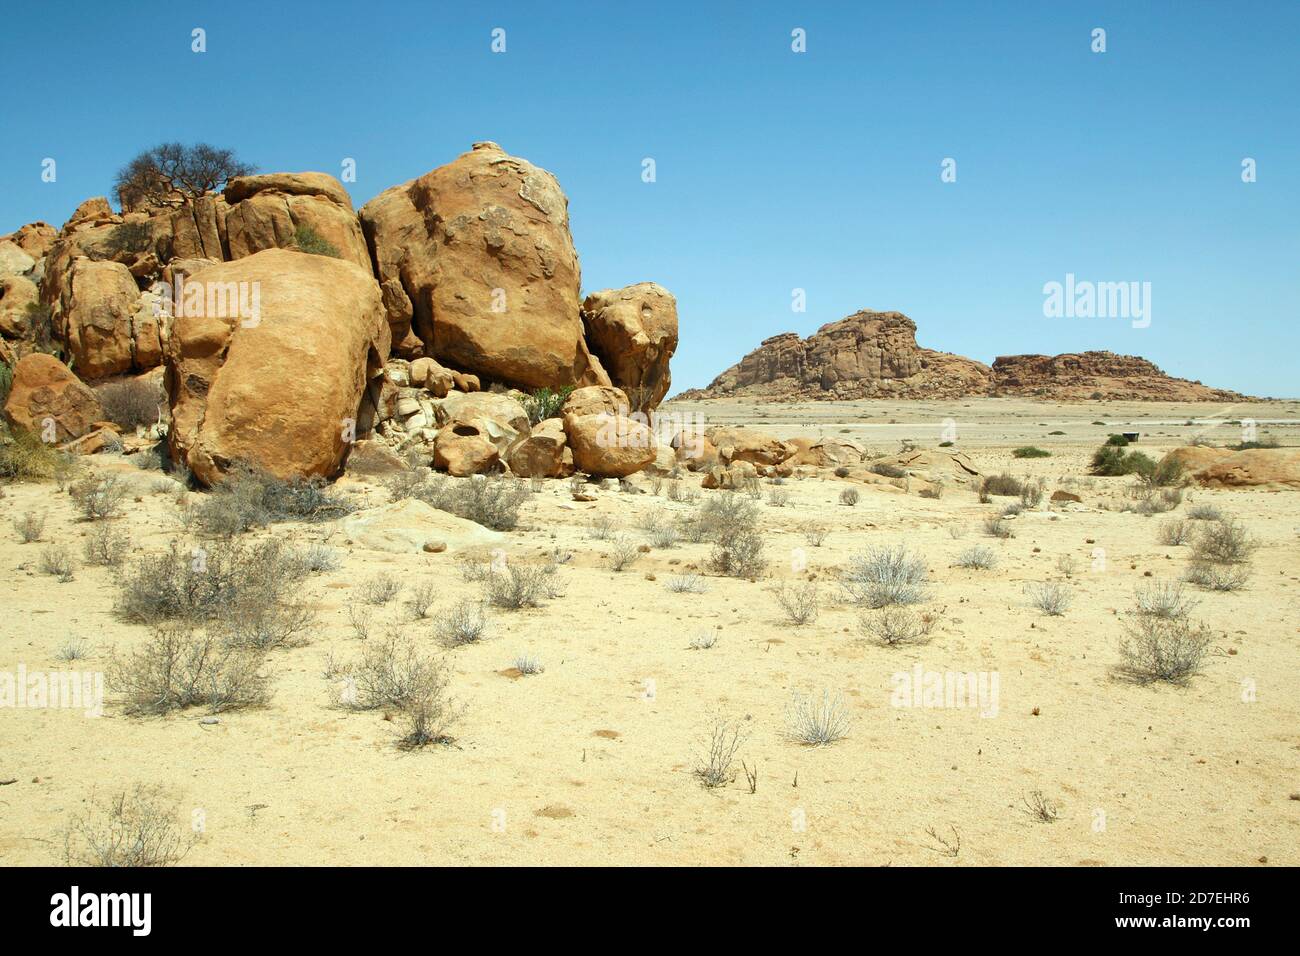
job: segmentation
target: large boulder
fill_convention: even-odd
[[[440,429],[435,441],[433,463],[434,467],[457,477],[464,477],[496,470],[500,459],[500,451],[477,426],[468,424],[455,424]]]
[[[3,410],[5,420],[13,427],[28,431],[49,442],[65,442],[89,433],[105,416],[93,391],[55,357],[44,353],[31,353],[20,359],[15,367],[9,395]]]
[[[706,430],[706,436],[718,450],[719,456],[725,461],[746,461],[758,465],[774,465],[783,462],[795,453],[795,447],[779,439],[748,428],[715,426]]]
[[[628,415],[630,410],[628,397],[622,390],[611,386],[589,386],[576,389],[567,396],[560,409],[560,417],[601,414],[602,412],[612,415]]]
[[[368,380],[380,374],[391,343],[378,288],[372,277],[351,263],[335,258],[273,249],[201,270],[192,280],[207,287],[220,282],[228,289],[244,288],[259,307],[253,316],[240,316],[234,308],[221,315],[177,315],[166,345],[167,385],[172,412],[169,439],[173,460],[185,462],[199,480],[210,485],[231,468],[244,462],[279,476],[332,476],[339,471]]]
[[[423,552],[426,544],[443,543],[453,552],[494,547],[505,540],[505,535],[468,520],[437,509],[418,499],[409,499],[353,513],[338,523],[345,539],[354,547],[386,553],[417,554]]]
[[[462,436],[473,434],[481,436],[495,447],[500,455],[504,456],[510,447],[530,433],[528,414],[519,402],[505,394],[486,392],[467,393],[453,392],[435,408],[438,426],[442,429],[457,429]]]
[[[52,309],[54,325],[66,342],[75,370],[88,381],[128,372],[134,368],[144,370],[157,364],[160,356],[157,324],[150,309],[143,318],[148,329],[141,328],[141,335],[147,346],[137,362],[135,320],[141,297],[135,280],[125,265],[117,262],[77,258],[73,262]]]
[[[495,381],[529,388],[608,383],[608,376],[587,350],[580,313],[580,268],[569,230],[568,203],[554,176],[522,159],[509,156],[497,144],[483,141],[451,163],[379,194],[360,210],[361,224],[390,307],[396,342],[412,327],[426,352],[451,367]]]
[[[1200,484],[1207,487],[1233,488],[1242,487],[1258,487],[1274,489],[1300,488],[1300,448],[1262,448],[1244,450],[1231,453],[1208,465],[1195,473],[1194,478]]]
[[[1230,450],[1206,445],[1190,445],[1176,448],[1168,452],[1162,460],[1162,465],[1166,462],[1176,462],[1187,474],[1197,472],[1233,454]]]
[[[558,419],[547,419],[532,428],[528,437],[518,442],[511,448],[507,460],[511,473],[518,477],[535,478],[553,478],[566,477],[573,473],[573,458],[562,421]]]
[[[370,258],[348,193],[335,178],[325,173],[306,172],[302,173],[274,173],[233,178],[227,185],[223,195],[228,208],[224,221],[228,258],[234,260],[269,248],[294,248],[296,231],[309,229],[336,249],[340,257],[370,272]]]
[[[0,275],[23,275],[32,270],[36,263],[35,259],[15,243],[8,239],[0,239]]]
[[[20,276],[6,275],[0,277],[0,336],[10,339],[24,339],[31,335],[29,309],[39,303],[39,291],[37,286],[27,278]]]
[[[678,342],[678,321],[675,297],[656,283],[644,282],[620,289],[596,291],[584,300],[582,311],[588,347],[600,360],[612,382],[632,398],[635,410],[648,411],[656,408],[668,392],[671,381],[669,364]]]
[[[657,457],[657,441],[650,428],[638,421],[622,416],[602,412],[598,414],[566,415],[563,421],[575,468],[595,477],[606,478],[627,476],[643,469],[655,462]]]

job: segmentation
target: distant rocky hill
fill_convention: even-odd
[[[683,399],[750,397],[779,401],[812,400],[845,400],[888,397],[921,399],[1016,395],[1068,400],[1089,399],[1192,401],[1236,401],[1245,397],[1236,392],[1208,387],[1198,382],[1170,377],[1148,360],[1101,351],[1058,355],[1022,355],[998,357],[991,366],[961,356],[918,347],[915,323],[902,313],[862,311],[827,325],[804,340],[792,332],[768,338],[735,365],[718,375],[707,388],[689,390],[676,397]]]

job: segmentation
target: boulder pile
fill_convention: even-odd
[[[236,467],[251,466],[283,477],[381,473],[418,462],[461,476],[501,470],[526,477],[624,477],[663,458],[648,419],[670,388],[669,364],[678,340],[676,302],[668,290],[649,282],[582,295],[580,266],[569,228],[568,201],[554,175],[483,141],[450,163],[381,193],[357,211],[340,181],[320,171],[234,176],[219,193],[131,202],[117,212],[103,196],[84,201],[60,229],[38,221],[0,238],[0,359],[14,366],[14,384],[3,414],[12,427],[54,434],[49,440],[80,441],[104,422],[94,389],[143,376],[164,375],[169,453],[207,485]],[[537,406],[539,394],[567,395],[563,408]]]

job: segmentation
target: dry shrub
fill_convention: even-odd
[[[40,541],[44,532],[46,517],[45,513],[27,512],[13,519],[13,526],[23,543],[32,543]]]
[[[105,414],[106,420],[114,423],[127,432],[134,432],[138,426],[150,427],[158,423],[166,404],[166,397],[157,383],[146,378],[118,380],[96,388],[96,395]]]
[[[492,569],[482,578],[484,602],[491,606],[511,610],[538,607],[546,600],[558,597],[560,593],[553,579],[553,567],[522,563],[511,563],[504,570]]]
[[[715,715],[711,720],[709,728],[702,737],[700,754],[697,758],[694,773],[704,787],[711,789],[728,785],[737,776],[734,767],[736,756],[746,737],[740,722]]]
[[[501,531],[513,530],[517,526],[521,507],[531,497],[527,485],[518,479],[496,476],[475,475],[464,479],[457,479],[431,474],[414,495],[436,509],[446,511],[489,528]]]
[[[209,629],[197,630],[190,623],[157,624],[143,645],[124,655],[113,654],[109,670],[113,686],[120,689],[126,712],[132,714],[164,714],[174,710],[200,706],[214,713],[264,704],[270,698],[269,678],[264,671],[264,655],[259,651],[233,645]]]
[[[997,563],[997,557],[991,549],[981,546],[973,546],[963,551],[957,558],[956,565],[963,568],[982,570],[989,570],[995,567]]]
[[[1206,525],[1193,542],[1192,561],[1222,564],[1235,564],[1247,562],[1258,546],[1239,522],[1230,517],[1222,517]]]
[[[350,513],[354,505],[331,493],[320,478],[298,478],[282,479],[256,469],[242,468],[233,472],[196,503],[189,506],[184,516],[188,523],[193,523],[202,534],[219,537],[229,537],[277,522],[294,521],[314,522],[334,519]]]
[[[859,621],[859,628],[864,637],[886,646],[926,643],[937,620],[929,614],[918,614],[908,609],[900,607],[883,607],[874,614],[862,616]]]
[[[1184,580],[1212,591],[1231,592],[1243,589],[1250,578],[1249,568],[1241,565],[1224,565],[1207,562],[1193,562],[1185,572]]]
[[[116,612],[126,620],[150,624],[168,620],[210,624],[233,643],[265,648],[289,644],[311,624],[314,615],[308,606],[297,599],[297,586],[307,571],[300,557],[275,539],[249,545],[234,541],[187,547],[177,540],[170,543],[168,551],[144,555],[123,569],[117,580],[119,591]]]
[[[39,568],[41,572],[58,578],[60,582],[67,583],[75,579],[76,563],[65,545],[51,545],[43,549],[40,557]]]
[[[1178,546],[1186,543],[1192,538],[1193,530],[1189,522],[1181,519],[1174,519],[1164,522],[1161,526],[1157,535],[1159,543],[1169,546]]]
[[[903,544],[893,548],[873,548],[851,558],[848,566],[840,575],[840,584],[846,600],[872,608],[914,604],[925,599],[927,572],[924,560],[919,555],[913,555]]]
[[[1135,609],[1138,614],[1163,618],[1179,618],[1186,617],[1198,602],[1194,599],[1186,596],[1181,583],[1156,580],[1148,584],[1139,586],[1135,591]]]
[[[774,591],[777,601],[785,615],[787,622],[794,626],[803,626],[816,620],[819,608],[819,598],[818,589],[814,581],[796,585],[783,583]]]
[[[126,532],[105,522],[96,524],[87,536],[83,546],[83,552],[86,563],[108,567],[115,567],[120,565],[129,547],[129,538]]]
[[[1055,582],[1028,585],[1026,589],[1031,605],[1049,616],[1062,616],[1069,607],[1072,601],[1072,594],[1066,585]]]
[[[78,867],[154,867],[174,864],[184,857],[196,837],[182,825],[180,807],[158,788],[138,785],[128,790],[119,791],[100,801],[92,801],[86,812],[76,814],[67,825],[63,835],[62,857],[64,865]]]
[[[999,496],[1016,497],[1021,495],[1023,490],[1022,483],[1009,474],[1003,473],[999,475],[985,477],[980,486],[981,494],[988,496]]]
[[[1116,671],[1122,678],[1141,684],[1160,682],[1182,685],[1201,671],[1205,656],[1211,645],[1211,633],[1201,624],[1194,624],[1185,617],[1164,617],[1140,614],[1132,623],[1127,625],[1119,647],[1121,661]]]
[[[432,743],[450,742],[449,730],[462,714],[448,692],[451,674],[442,659],[423,652],[413,637],[391,634],[382,640],[367,645],[360,661],[350,669],[349,691],[343,700],[348,706],[363,710],[394,708],[404,716],[407,729],[400,742],[403,747],[416,748]]]
[[[820,697],[795,696],[787,713],[787,734],[795,741],[810,746],[822,746],[830,744],[846,737],[851,724],[848,708],[842,695],[823,690]]]
[[[70,494],[85,520],[97,521],[115,517],[121,513],[122,506],[128,494],[128,486],[118,475],[111,475],[101,479],[90,477],[74,483],[69,488]]]
[[[456,646],[478,642],[486,632],[487,622],[483,606],[479,601],[466,600],[457,603],[447,610],[435,616],[434,627],[440,638],[449,645]]]

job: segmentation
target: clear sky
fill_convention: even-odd
[[[339,175],[344,157],[356,159],[355,203],[437,166],[485,138],[554,172],[568,195],[586,291],[654,279],[676,293],[682,325],[673,389],[702,385],[770,334],[811,331],[858,309],[900,310],[918,322],[920,344],[990,361],[998,354],[1105,349],[1148,357],[1172,374],[1261,395],[1298,395],[1300,209],[1300,2],[785,2],[358,2],[4,2],[0,46],[7,82],[0,114],[0,233],[39,218],[60,225],[83,198],[108,194],[114,172],[139,150],[170,139],[227,145],[264,171],[316,169]],[[1043,286],[1068,274],[1095,282],[1151,282],[1150,327],[1121,318],[1045,318]],[[190,51],[195,27],[207,30],[207,53]],[[41,182],[41,162],[57,160],[57,182]],[[1242,183],[1242,159],[1256,160],[1257,182]],[[505,29],[506,53],[492,53],[492,29]],[[1106,30],[1106,53],[1093,53],[1092,30]],[[945,158],[956,160],[956,182],[940,181]],[[795,28],[806,30],[806,53],[790,49]],[[806,312],[790,308],[795,288],[806,289]],[[641,180],[646,157],[656,160],[656,182]]]

